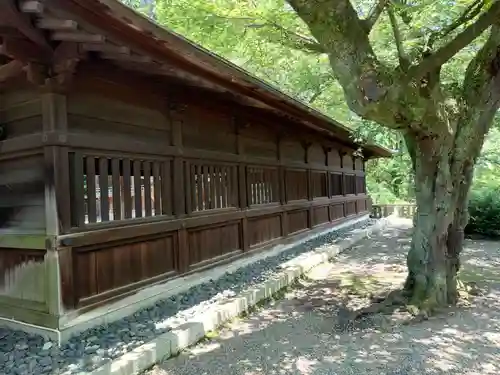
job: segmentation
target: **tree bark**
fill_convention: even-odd
[[[460,233],[457,228],[461,228],[462,221],[458,220],[457,210],[461,214],[468,204],[459,200],[458,194],[453,192],[456,184],[451,173],[453,139],[444,137],[427,137],[421,138],[408,133],[405,138],[411,155],[415,174],[417,211],[414,221],[414,228],[411,246],[407,259],[408,275],[405,285],[405,294],[410,304],[429,312],[452,302],[449,297],[450,292],[456,296],[456,275],[459,265],[457,261],[461,248]],[[450,245],[454,252],[448,251]],[[468,190],[464,193],[466,199]],[[454,236],[449,236],[450,231]]]

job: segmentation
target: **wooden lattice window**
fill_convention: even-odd
[[[162,215],[171,215],[171,161],[137,159],[90,155],[84,155],[78,152],[72,152],[70,156],[72,226],[78,227],[88,224]]]
[[[206,210],[233,207],[237,206],[237,171],[236,166],[220,164],[211,164],[200,162],[191,163],[191,202],[193,211],[202,211]]]
[[[250,205],[254,205],[271,203],[279,201],[279,193],[278,172],[276,168],[247,167],[247,177],[249,201]]]

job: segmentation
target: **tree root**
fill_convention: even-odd
[[[366,307],[353,311],[350,317],[350,321],[354,321],[368,315],[381,314],[390,314],[397,308],[405,305],[406,299],[403,295],[402,290],[395,290],[390,292],[387,296],[383,297],[380,296],[376,297],[372,297],[372,304]]]

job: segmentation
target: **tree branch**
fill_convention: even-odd
[[[231,21],[242,21],[246,23],[244,27],[253,29],[268,28],[273,29],[279,33],[279,35],[270,35],[274,41],[289,47],[306,52],[321,54],[326,52],[322,45],[312,38],[309,37],[288,29],[273,21],[264,19],[260,19],[253,17],[229,17],[213,14],[213,17],[225,19]],[[267,39],[269,39],[269,35],[266,35]]]
[[[285,28],[277,23],[270,21],[260,24],[250,24],[245,27],[252,28],[262,28],[267,27],[272,28],[281,33],[277,38],[273,38],[278,42],[289,47],[303,51],[322,54],[327,52],[326,51],[323,46],[313,39],[290,30]]]
[[[405,72],[407,71],[410,64],[409,59],[404,50],[402,37],[392,6],[388,6],[388,13],[391,25],[395,40],[401,70]]]
[[[378,20],[387,4],[388,4],[389,0],[378,0],[374,6],[372,8],[367,18],[363,20],[362,21],[364,27],[367,33],[369,34],[371,30]]]
[[[371,46],[370,41],[362,20],[360,20],[350,0],[286,0],[300,17],[308,26],[314,38],[324,47],[328,54],[330,63],[335,77],[343,88],[345,98],[350,109],[361,117],[382,123],[388,126],[395,125],[395,102],[388,100],[387,94],[392,82],[392,72],[378,60]]]
[[[487,11],[480,16],[479,17],[476,22],[466,28],[448,43],[421,61],[421,63],[410,68],[408,74],[415,79],[419,79],[427,73],[437,67],[441,66],[448,61],[459,51],[468,45],[473,41],[493,24],[497,21],[500,16],[500,0],[496,0]]]
[[[462,25],[470,21],[480,13],[482,9],[485,4],[485,0],[476,0],[466,8],[460,17],[459,17],[447,27],[442,30],[437,31],[431,34],[428,40],[427,46],[430,50],[436,41],[440,38],[442,38],[448,35]]]
[[[473,164],[480,153],[484,138],[492,124],[494,117],[500,106],[500,23],[492,26],[487,40],[470,63],[466,70],[463,88],[462,100],[464,104],[455,136],[455,152],[453,156],[454,173],[461,173],[463,168],[468,164]]]

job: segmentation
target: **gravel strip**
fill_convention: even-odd
[[[141,310],[130,316],[104,326],[99,326],[86,331],[72,338],[61,347],[39,336],[0,327],[0,374],[10,375],[47,374],[74,374],[81,371],[91,371],[168,331],[174,326],[181,324],[198,313],[204,311],[208,306],[233,296],[246,289],[269,278],[279,270],[281,264],[307,252],[325,247],[350,237],[376,223],[375,219],[367,219],[308,241],[274,256],[266,258],[241,268],[218,279],[192,287],[187,291],[157,302],[152,306]]]

